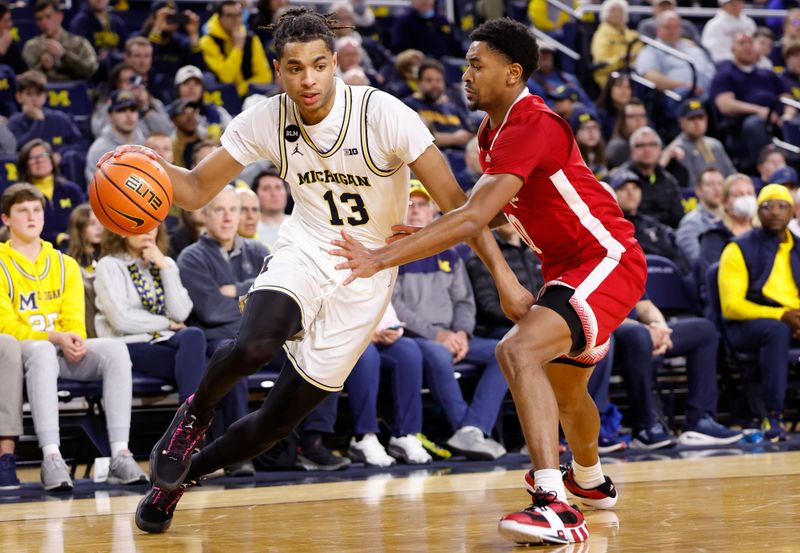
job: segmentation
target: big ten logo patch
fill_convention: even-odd
[[[18,173],[16,164],[12,162],[5,162],[4,165],[5,177],[8,182],[16,182],[18,179]]]
[[[71,106],[71,102],[69,92],[68,90],[48,90],[48,105],[51,107],[67,107]]]
[[[203,98],[203,103],[208,104],[212,104],[218,106],[223,106],[223,102],[221,92],[219,89],[214,91],[204,91]]]
[[[146,201],[154,210],[158,210],[162,204],[162,199],[158,197],[146,181],[137,175],[131,174],[125,181],[124,185]]]

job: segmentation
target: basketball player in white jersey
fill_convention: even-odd
[[[251,289],[238,291],[248,295],[237,340],[215,352],[196,393],[184,403],[150,457],[152,488],[138,505],[136,525],[146,532],[161,533],[169,527],[177,503],[189,483],[220,468],[258,456],[290,433],[329,393],[338,391],[367,344],[390,299],[397,272],[390,269],[343,287],[344,276],[334,268],[338,261],[327,252],[343,228],[366,244],[377,248],[393,235],[393,226],[402,224],[408,201],[409,166],[445,212],[462,205],[466,199],[420,118],[396,98],[367,87],[350,87],[333,77],[336,63],[332,22],[322,15],[298,7],[287,12],[275,26],[276,70],[287,92],[252,107],[235,118],[221,138],[222,146],[191,171],[173,166],[148,149],[138,146],[122,146],[102,159],[128,151],[144,152],[160,163],[170,175],[177,205],[193,211],[206,203],[247,165],[262,158],[273,162],[290,185],[295,204],[291,217],[282,226],[273,256],[269,257]],[[190,455],[210,424],[214,408],[239,379],[256,372],[276,355],[283,345],[292,368],[285,367],[262,407],[233,424],[224,435],[196,454]],[[516,321],[534,301],[509,269],[487,228],[472,244],[493,273],[509,316]]]

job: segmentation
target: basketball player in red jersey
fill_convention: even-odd
[[[534,467],[524,478],[534,501],[529,508],[504,516],[498,525],[502,536],[519,543],[563,543],[584,541],[589,536],[582,513],[567,503],[565,487],[586,506],[610,509],[617,501],[617,492],[609,478],[603,475],[597,449],[599,415],[586,387],[594,365],[607,353],[610,333],[623,321],[643,293],[646,276],[645,257],[612,194],[598,182],[583,161],[569,125],[526,89],[526,80],[539,64],[536,40],[525,26],[506,18],[487,22],[473,32],[467,55],[468,67],[463,75],[469,107],[488,114],[479,130],[480,162],[484,172],[467,203],[410,236],[371,251],[344,232],[331,253],[348,258],[337,268],[352,269],[348,281],[431,255],[476,234],[502,211],[527,243],[542,259],[545,284],[536,301],[498,345],[497,354],[512,392]],[[559,419],[573,453],[573,464],[562,473],[559,469],[558,442]],[[395,229],[412,233],[414,229]]]

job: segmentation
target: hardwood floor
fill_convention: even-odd
[[[514,545],[501,539],[496,532],[497,519],[502,513],[524,507],[527,496],[521,485],[522,471],[502,471],[457,475],[433,475],[424,470],[404,479],[381,474],[364,481],[222,490],[211,484],[189,491],[179,505],[171,531],[160,536],[143,534],[134,527],[132,516],[140,495],[113,497],[99,491],[93,499],[55,499],[43,502],[0,505],[0,552],[80,552],[146,553],[153,552],[363,552],[378,553],[489,552],[514,550]],[[796,534],[800,523],[800,452],[616,464],[605,467],[619,488],[621,500],[615,511],[586,511],[591,537],[587,543],[568,547],[546,547],[538,550],[577,553],[687,551],[720,552],[800,552]]]

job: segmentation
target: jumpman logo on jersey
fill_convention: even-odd
[[[292,155],[296,154],[300,154],[301,156],[305,155],[299,150],[299,144],[295,144],[294,150],[292,151]]]

